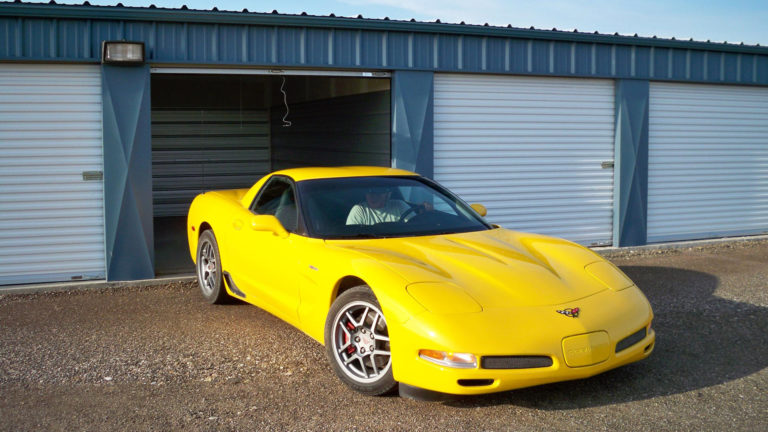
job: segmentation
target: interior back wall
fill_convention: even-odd
[[[391,166],[390,137],[390,90],[380,91],[293,104],[289,104],[289,112],[286,120],[291,122],[290,127],[283,123],[283,117],[286,112],[284,105],[273,105],[270,114],[272,153],[272,166],[274,170],[303,166],[369,165],[384,166]]]

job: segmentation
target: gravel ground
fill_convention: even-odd
[[[305,335],[258,308],[243,304],[212,306],[205,304],[193,283],[177,282],[153,286],[0,296],[0,430],[437,430],[727,430],[768,431],[768,240],[734,242],[672,250],[614,251],[605,254],[638,283],[654,306],[657,346],[650,359],[588,379],[445,402],[419,402],[393,397],[371,398],[354,393],[341,385],[327,365],[322,347]]]

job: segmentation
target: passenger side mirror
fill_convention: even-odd
[[[478,203],[470,204],[470,205],[481,217],[485,217],[487,214],[487,210],[485,206],[481,204]]]
[[[271,215],[256,215],[251,218],[251,228],[255,231],[266,231],[271,232],[279,237],[284,238],[288,236],[288,232],[287,231],[276,217]]]

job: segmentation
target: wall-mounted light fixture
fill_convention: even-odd
[[[143,64],[145,60],[144,42],[112,41],[103,41],[102,46],[102,63],[107,64],[119,64],[130,65]]]

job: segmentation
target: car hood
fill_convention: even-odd
[[[396,272],[411,284],[430,282],[445,285],[446,291],[460,289],[486,309],[514,306],[537,306],[562,304],[592,295],[608,288],[585,270],[585,265],[604,260],[599,255],[579,245],[560,239],[499,228],[485,231],[431,236],[362,240],[328,240],[329,245],[365,255]]]

